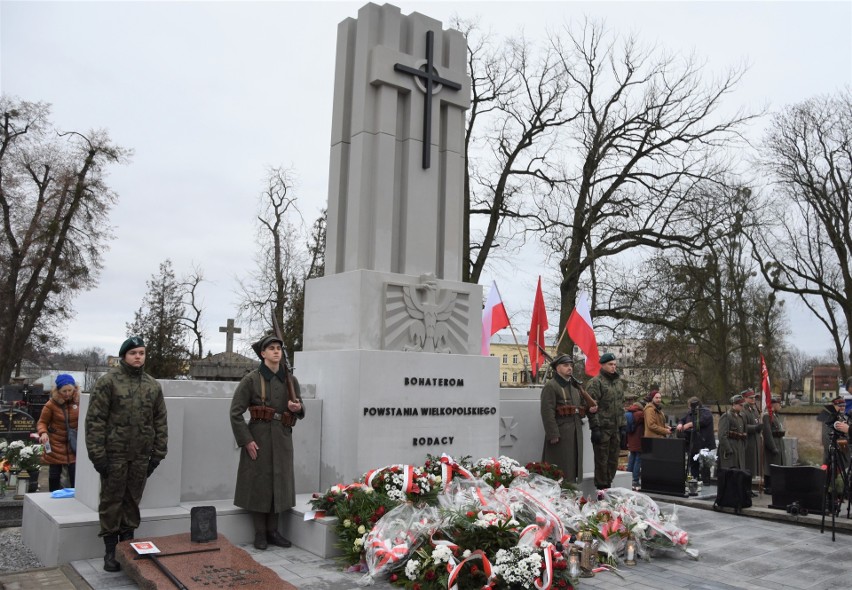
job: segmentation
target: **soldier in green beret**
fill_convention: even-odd
[[[735,395],[730,400],[731,407],[719,418],[719,469],[744,469],[745,463],[746,426],[741,414],[745,398],[741,395]]]
[[[613,353],[607,352],[600,357],[601,369],[599,375],[590,380],[587,388],[588,392],[597,404],[597,412],[590,415],[591,440],[593,447],[595,464],[594,482],[597,489],[606,489],[610,487],[617,471],[620,448],[620,430],[627,427],[624,412],[624,396],[626,385],[617,371],[617,362]]]
[[[161,385],[144,371],[146,349],[142,337],[134,336],[124,342],[119,349],[120,363],[97,381],[92,392],[86,418],[86,444],[88,455],[100,477],[99,532],[105,543],[104,570],[112,572],[120,571],[120,565],[115,558],[115,549],[118,542],[134,538],[134,531],[141,524],[139,505],[148,479],[167,454],[168,430],[166,407]]]

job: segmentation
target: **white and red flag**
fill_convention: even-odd
[[[528,349],[531,366],[532,375],[535,379],[539,367],[544,363],[544,356],[540,349],[545,349],[545,332],[549,327],[547,319],[546,312],[541,285],[541,279],[539,276],[537,289],[535,297],[528,343]]]
[[[596,376],[600,371],[599,354],[592,322],[589,299],[585,292],[580,292],[577,302],[566,324],[566,330],[569,336],[586,356],[585,371],[587,375]]]
[[[772,408],[771,391],[768,371],[764,356],[761,353],[760,357],[761,367],[761,386],[765,407],[771,419],[772,415]]]
[[[502,329],[507,328],[510,324],[509,319],[506,311],[498,288],[494,280],[485,305],[482,316],[482,334],[481,355],[488,356],[490,352],[490,341],[492,336]]]

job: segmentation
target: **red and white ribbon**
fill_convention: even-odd
[[[445,453],[442,453],[440,460],[442,467],[442,484],[445,489],[452,479],[455,472],[467,479],[473,479],[474,477],[472,473],[454,460],[453,458]]]
[[[448,590],[458,590],[456,580],[459,575],[464,564],[475,559],[481,559],[482,563],[483,573],[486,575],[489,583],[493,576],[491,564],[484,552],[481,550],[476,550],[470,554],[467,558],[458,563],[448,563],[447,570],[449,572],[448,585]]]
[[[534,585],[537,590],[548,590],[552,587],[553,573],[553,561],[554,545],[548,545],[544,550],[544,572],[541,577],[537,577],[534,581]]]

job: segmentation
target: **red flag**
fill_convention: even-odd
[[[587,375],[594,376],[600,372],[599,354],[592,322],[588,297],[585,292],[581,292],[577,302],[566,324],[566,330],[569,336],[586,356],[585,371]]]
[[[528,343],[528,349],[531,365],[532,374],[535,379],[538,369],[544,362],[544,356],[537,346],[545,347],[545,340],[544,333],[549,328],[548,324],[541,286],[541,279],[539,276],[537,289],[535,297]]]
[[[763,354],[760,355],[761,369],[761,383],[762,391],[765,402],[764,402],[771,419],[772,416],[772,409],[771,390],[767,366]]]
[[[482,337],[481,354],[488,357],[490,350],[490,341],[491,337],[500,330],[509,326],[510,324],[501,296],[495,282],[492,282],[492,287],[490,291],[483,311],[482,320]]]

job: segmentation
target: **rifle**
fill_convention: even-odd
[[[570,383],[574,385],[579,390],[589,409],[598,406],[597,402],[587,392],[581,382],[572,375],[570,377]],[[548,362],[552,363],[554,359],[546,351],[540,344],[535,343],[539,350]]]
[[[292,379],[292,369],[289,362],[286,350],[282,350],[282,359],[284,364],[289,401],[301,403],[296,395]],[[271,315],[274,335],[284,343],[283,334],[279,324],[273,306]],[[290,416],[289,421],[291,427],[296,425],[296,417],[288,409],[283,413]]]

